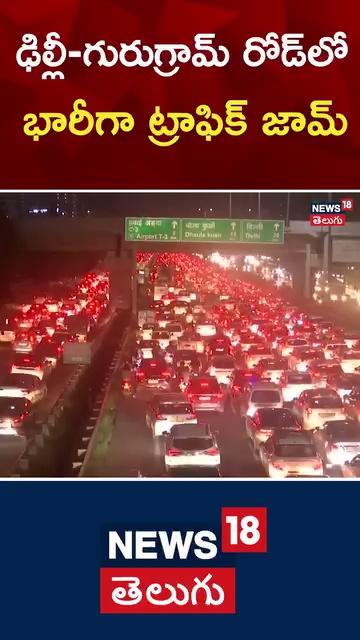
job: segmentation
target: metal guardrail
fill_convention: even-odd
[[[77,365],[72,371],[50,409],[45,416],[34,416],[34,420],[30,427],[32,435],[25,444],[24,448],[19,457],[17,458],[13,472],[11,477],[18,477],[26,474],[30,471],[32,466],[45,450],[50,443],[60,437],[62,429],[66,429],[63,418],[70,406],[76,389],[85,375],[92,363],[88,365]],[[102,345],[111,327],[113,315],[105,325],[103,331],[94,339],[93,356],[97,353]]]
[[[129,341],[133,331],[128,327],[125,333],[121,344],[114,354],[106,377],[93,411],[86,428],[87,435],[82,438],[82,443],[85,447],[78,450],[78,458],[73,461],[73,468],[75,474],[83,478],[93,462],[97,449],[106,450],[108,444],[111,437],[113,427],[116,416],[116,411],[117,401],[119,397],[119,389],[117,377],[122,360],[124,351]]]

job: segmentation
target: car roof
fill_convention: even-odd
[[[252,389],[252,391],[257,390],[280,390],[279,386],[274,383],[265,381],[261,382],[255,382],[255,383],[251,385]]]

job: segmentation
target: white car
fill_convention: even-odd
[[[245,357],[246,368],[250,369],[257,366],[260,361],[264,359],[272,359],[273,355],[271,348],[265,345],[252,345],[248,350]]]
[[[15,332],[13,329],[7,328],[4,328],[0,329],[0,343],[2,342],[7,343],[11,343],[15,341]]]
[[[154,325],[149,323],[144,323],[144,324],[138,331],[138,337],[142,340],[146,341],[147,340],[151,340],[152,338],[153,333],[154,329]]]
[[[330,467],[344,464],[360,454],[360,425],[356,420],[343,419],[341,420],[331,420],[325,423],[322,429],[319,429],[314,432],[314,441],[317,447],[319,453],[327,466]]]
[[[344,350],[348,349],[345,342],[332,342],[327,344],[326,344],[324,348],[323,349],[324,355],[326,360],[331,360],[337,357],[340,352],[341,354]]]
[[[303,392],[314,388],[315,385],[310,374],[294,371],[285,371],[280,380],[280,385],[282,389],[282,393],[284,402],[292,402]],[[323,386],[325,386],[325,382],[322,382]]]
[[[293,352],[295,348],[304,347],[310,347],[306,339],[298,338],[290,338],[285,340],[282,344],[280,344],[278,348],[279,352],[282,357],[289,357]]]
[[[260,459],[265,471],[270,478],[279,479],[287,477],[310,476],[322,476],[324,472],[323,467],[323,463],[309,434],[302,432],[282,433],[279,431],[260,446]]]
[[[45,398],[47,391],[46,384],[35,376],[27,374],[20,374],[10,373],[1,380],[0,387],[0,397],[24,397],[32,403],[35,403]]]
[[[312,430],[323,427],[324,423],[330,420],[343,420],[345,416],[345,412],[341,398],[336,392],[329,388],[320,388],[302,392],[299,397],[294,403],[294,409],[301,419],[305,430]]]
[[[272,383],[263,381],[265,382],[257,382],[249,386],[245,393],[246,403],[246,415],[252,418],[259,408],[283,408],[283,398],[281,389],[276,385]]]
[[[348,351],[342,355],[340,360],[340,364],[344,373],[355,373],[360,371],[360,351]]]
[[[202,337],[212,337],[216,335],[217,331],[216,324],[210,321],[209,321],[207,322],[201,322],[196,324],[195,329],[196,333]]]
[[[32,338],[32,336],[23,334],[25,335],[17,335],[13,344],[13,348],[16,353],[32,353],[35,343],[35,339]]]
[[[212,358],[207,373],[211,376],[215,377],[220,385],[229,385],[236,366],[234,358],[230,356],[223,355],[219,355]]]
[[[13,363],[11,367],[11,374],[26,374],[34,376],[41,380],[48,376],[51,371],[52,367],[50,364],[45,361],[41,363],[33,358],[31,355],[25,354],[16,354]]]
[[[265,380],[267,380],[276,384],[279,384],[282,377],[285,372],[288,368],[288,362],[286,358],[272,358],[268,359],[260,360],[258,364],[259,370],[261,373],[261,377]]]
[[[169,330],[165,331],[154,331],[153,333],[152,340],[157,343],[160,349],[164,350],[168,348],[170,344],[170,335],[168,331]]]
[[[155,397],[148,403],[145,417],[147,426],[151,429],[153,438],[159,437],[166,433],[170,433],[171,428],[175,425],[180,423],[182,424],[186,423],[193,424],[197,424],[197,418],[191,405],[185,396],[181,393],[164,393]]]
[[[166,441],[165,458],[165,466],[167,471],[177,468],[194,467],[212,467],[218,468],[220,465],[220,452],[215,438],[210,429],[208,424],[180,424],[173,426]]]

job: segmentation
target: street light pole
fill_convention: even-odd
[[[262,218],[261,217],[261,195],[259,191],[258,193],[258,219]]]
[[[229,217],[232,218],[232,194],[230,191],[229,196]]]

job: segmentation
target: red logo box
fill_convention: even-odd
[[[105,614],[154,614],[235,614],[235,568],[206,567],[182,568],[131,568],[123,567],[121,568],[100,568],[100,613]]]
[[[224,507],[221,511],[221,524],[222,522],[221,536],[222,552],[239,553],[246,553],[267,552],[267,509],[264,507]]]
[[[310,222],[311,226],[344,226],[346,223],[346,214],[341,213],[337,214],[310,214]]]
[[[353,211],[354,207],[354,200],[351,198],[344,198],[342,199],[341,200],[341,207],[343,211],[348,212]]]

